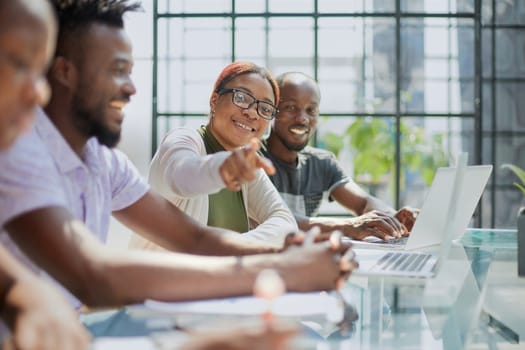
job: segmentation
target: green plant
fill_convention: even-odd
[[[509,164],[504,164],[500,167],[503,169],[508,169],[512,171],[520,180],[521,184],[517,182],[514,182],[514,185],[519,188],[524,195],[525,195],[525,171],[519,167],[515,165]]]
[[[327,132],[322,139],[324,147],[332,151],[337,155],[345,145],[346,139],[353,154],[354,179],[368,177],[371,183],[381,183],[387,175],[395,173],[395,127],[386,120],[381,118],[359,117],[341,134]],[[424,182],[429,185],[433,179],[436,169],[447,164],[447,158],[443,144],[443,135],[438,133],[431,136],[427,135],[423,128],[402,122],[400,126],[401,138],[401,166],[402,186],[404,182],[404,177],[408,171],[419,173]]]

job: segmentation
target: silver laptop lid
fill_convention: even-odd
[[[468,225],[485,187],[492,170],[492,165],[483,165],[479,166],[469,166],[464,168],[457,184],[457,190],[453,190],[457,177],[457,168],[441,168],[437,171],[431,187],[408,240],[405,249],[415,249],[440,244],[446,239],[448,234],[452,235],[449,241],[462,234]],[[466,164],[465,158],[462,164]]]

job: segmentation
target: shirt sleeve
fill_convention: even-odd
[[[346,175],[343,169],[338,161],[333,154],[327,159],[326,158],[327,170],[326,168],[327,174],[326,179],[330,179],[330,183],[328,185],[328,193],[329,197],[328,198],[330,202],[334,200],[331,196],[332,191],[336,188],[351,181],[350,177]]]
[[[256,240],[273,243],[277,246],[282,246],[285,237],[288,233],[297,231],[298,229],[295,218],[268,177],[263,170],[259,170],[257,174],[257,178],[248,184],[248,196],[247,203],[249,220],[252,226],[257,225],[254,229],[243,234],[244,237],[252,238]]]
[[[112,211],[117,211],[125,208],[133,204],[145,195],[149,191],[149,186],[139,173],[137,168],[132,163],[126,155],[117,149],[104,149],[106,159],[110,169],[110,176],[112,196]]]
[[[224,161],[232,153],[228,151],[219,152],[209,155],[205,154],[203,141],[197,131],[185,128],[177,128],[170,132],[162,142],[151,164],[149,176],[149,181],[153,188],[168,198],[178,197],[183,198],[191,198],[198,195],[215,193],[225,187],[219,172],[219,168]]]
[[[0,226],[3,226],[12,219],[27,212],[46,207],[55,206],[67,207],[67,198],[62,189],[61,178],[52,158],[48,152],[46,147],[40,140],[33,129],[20,137],[14,145],[8,149],[0,152]]]

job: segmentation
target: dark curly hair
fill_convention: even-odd
[[[70,47],[70,45],[75,45],[73,49],[77,50],[79,44],[75,43],[79,37],[88,29],[91,24],[98,23],[119,28],[124,28],[124,22],[123,17],[126,12],[135,11],[141,11],[143,6],[138,2],[131,2],[128,0],[50,0],[56,12],[59,25],[59,31],[57,43],[57,54],[64,54],[65,47]]]
[[[109,25],[119,27],[124,27],[123,15],[127,12],[141,10],[142,8],[140,3],[136,2],[131,3],[127,0],[50,0],[56,11],[59,22],[59,26],[65,30],[74,30],[83,25],[94,22],[98,22]]]

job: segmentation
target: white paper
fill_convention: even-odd
[[[268,304],[265,300],[255,297],[250,296],[243,297],[216,299],[212,299],[200,301],[184,302],[164,302],[152,300],[147,300],[144,305],[152,310],[169,313],[215,314],[224,315],[260,315],[268,310]],[[337,306],[337,300],[332,296],[324,292],[314,292],[312,293],[288,293],[277,298],[272,302],[271,309],[272,313],[279,316],[297,317],[302,316],[325,315],[333,308]]]
[[[157,349],[149,337],[101,337],[95,339],[91,347],[91,350],[120,350],[124,349],[129,350],[152,350]]]

